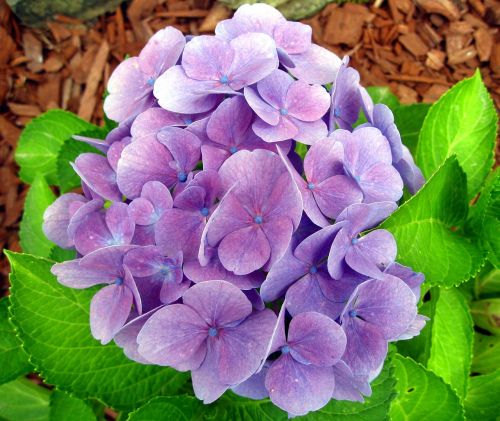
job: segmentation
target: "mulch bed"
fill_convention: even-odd
[[[212,33],[217,22],[230,16],[232,11],[212,0],[135,0],[90,24],[57,15],[45,30],[37,30],[23,27],[12,14],[4,0],[0,1],[0,247],[19,251],[18,229],[27,188],[17,177],[14,150],[21,130],[32,118],[51,108],[64,108],[98,124],[103,121],[102,100],[104,88],[112,71],[126,55],[136,55],[154,32],[168,25],[176,26],[185,33]],[[500,109],[500,2],[491,0],[377,0],[369,5],[348,4],[338,6],[332,3],[317,15],[304,21],[312,26],[314,41],[341,55],[351,55],[351,64],[360,72],[363,85],[388,85],[403,103],[433,102],[451,86],[479,68],[496,104]],[[0,256],[0,296],[6,291],[9,268],[5,258]]]

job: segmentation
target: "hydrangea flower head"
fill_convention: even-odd
[[[349,61],[312,42],[310,26],[286,20],[280,12],[265,4],[243,5],[231,18],[218,23],[214,35],[186,37],[175,28],[164,28],[154,35],[138,56],[127,59],[111,74],[105,106],[106,115],[120,124],[103,139],[74,136],[97,150],[79,155],[71,165],[81,180],[81,192],[65,193],[44,212],[43,232],[58,246],[76,251],[77,259],[55,264],[52,270],[61,284],[75,289],[99,286],[90,304],[90,331],[103,345],[113,340],[132,361],[190,371],[195,395],[206,403],[214,402],[228,389],[252,399],[266,398],[293,417],[320,409],[332,399],[362,402],[383,365],[389,342],[413,338],[425,325],[427,318],[416,313],[424,275],[396,262],[397,242],[390,232],[377,227],[398,208],[405,187],[414,194],[425,182],[396,126],[391,110],[383,104],[374,104]],[[368,123],[355,127],[359,114],[364,114]]]

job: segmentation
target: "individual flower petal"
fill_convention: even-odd
[[[249,87],[245,87],[244,91],[244,95],[246,100],[249,105],[258,116],[266,123],[274,126],[278,124],[280,120],[280,115],[278,110],[274,107],[263,100],[257,91],[253,88]]]
[[[342,175],[337,175],[327,179],[315,186],[312,193],[317,204],[322,213],[329,218],[335,219],[346,208],[352,204],[362,202],[363,198],[363,193],[352,179]]]
[[[294,81],[290,75],[281,70],[276,70],[257,84],[258,92],[263,99],[275,109],[279,110],[286,107],[286,99],[287,93]]]
[[[117,332],[123,327],[130,313],[133,300],[133,295],[129,288],[124,285],[113,284],[105,287],[95,294],[91,301],[90,308],[90,325],[92,334],[96,339],[100,340],[103,345],[109,343]]]
[[[311,44],[310,48],[301,54],[291,55],[291,58],[295,66],[292,68],[290,67],[286,69],[296,78],[310,84],[316,84],[323,85],[334,81],[341,64],[340,58],[328,50],[315,44]]]
[[[425,326],[426,322],[430,320],[428,317],[418,314],[417,314],[414,320],[407,329],[407,330],[393,340],[397,341],[402,340],[407,340],[419,335],[422,330]]]
[[[110,283],[114,281],[118,274],[110,273],[104,273],[100,270],[94,270],[80,266],[81,259],[76,259],[74,260],[66,261],[61,263],[57,263],[52,266],[51,271],[57,278],[58,282],[66,286],[73,288],[85,288],[104,283]]]
[[[267,398],[269,395],[267,390],[265,386],[265,377],[266,377],[269,365],[265,365],[263,369],[235,387],[232,388],[232,391],[238,395],[244,397],[257,400]]]
[[[66,193],[57,198],[54,203],[48,206],[43,215],[43,224],[42,229],[47,238],[63,248],[71,248],[74,244],[73,238],[68,235],[68,228],[72,215],[70,211],[71,204],[75,202],[84,204],[88,201],[84,196],[73,193]]]
[[[221,330],[219,335],[211,339],[214,343],[213,348],[218,357],[217,366],[218,377],[221,382],[225,384],[232,385],[237,384],[250,377],[257,370],[265,356],[267,344],[272,333],[276,320],[276,315],[268,309],[254,313],[237,326],[225,328]]]
[[[295,126],[299,129],[299,133],[293,138],[301,143],[309,145],[313,145],[316,141],[325,138],[327,135],[327,128],[326,124],[323,120],[319,120],[312,122],[304,122],[300,120],[293,118],[293,122]]]
[[[292,22],[288,21],[277,25],[273,32],[273,36],[277,46],[285,51],[289,54],[299,54],[305,52],[311,46],[312,28],[308,25],[298,22]]]
[[[415,164],[412,156],[410,152],[406,146],[403,146],[402,151],[402,158],[398,162],[394,163],[394,167],[396,168],[404,182],[411,194],[416,194],[419,189],[425,184],[425,179],[419,167]]]
[[[313,85],[311,86],[304,82],[299,80],[292,83],[286,93],[284,108],[288,110],[289,115],[305,122],[312,122],[320,119],[326,112],[329,108],[330,104],[330,99],[326,90],[321,85]]]
[[[373,115],[372,120],[373,126],[379,129],[389,142],[391,149],[393,163],[395,163],[402,159],[403,155],[403,147],[400,134],[394,122],[394,117],[392,111],[384,104],[376,104],[373,109]]]
[[[195,370],[202,364],[206,354],[206,340],[208,336],[208,327],[193,308],[181,304],[173,304],[160,309],[151,316],[137,336],[139,354],[149,362],[164,366],[170,366],[180,371]]]
[[[269,397],[273,403],[290,414],[297,416],[319,409],[329,402],[334,385],[334,377],[332,367],[320,367],[313,365],[304,365],[294,360],[288,353],[278,358],[271,366],[268,371],[265,381],[265,385],[269,392]]]
[[[106,224],[114,240],[114,244],[118,245],[125,244],[130,244],[133,237],[135,226],[134,222],[128,211],[128,206],[124,203],[113,203],[106,212],[105,217]]]
[[[116,181],[116,174],[104,156],[92,153],[81,153],[75,161],[73,167],[82,180],[94,191],[101,196],[106,199],[114,201],[121,201],[122,196]]]
[[[393,202],[377,202],[379,203],[363,204],[365,203],[358,204],[354,204],[345,209],[339,216],[336,221],[338,222],[347,221],[349,222],[349,231],[352,236],[356,236],[360,232],[374,227],[390,216],[389,215],[397,209],[397,205]]]
[[[415,295],[417,302],[420,298],[420,288],[425,279],[424,274],[419,272],[415,272],[410,268],[402,265],[398,263],[392,263],[386,268],[385,272],[391,275],[399,278],[405,282],[409,286]]]
[[[382,271],[390,264],[394,262],[397,252],[397,247],[396,242],[393,236],[389,231],[383,230],[375,230],[358,239],[353,239],[351,243],[352,245],[347,251],[345,255],[346,263],[353,269],[359,273],[374,278],[379,279],[383,277]]]
[[[290,348],[290,354],[294,359],[303,363],[326,367],[332,366],[339,361],[344,352],[346,344],[346,339],[345,334],[341,327],[333,320],[327,316],[316,312],[306,312],[299,314],[292,318],[289,327],[287,344]]]
[[[362,402],[364,401],[363,395],[367,396],[371,396],[371,389],[369,383],[358,378],[354,375],[348,365],[344,361],[340,361],[332,367],[333,368],[335,379],[335,386],[333,391],[332,398],[336,400],[344,400]]]
[[[139,197],[142,189],[145,184],[150,181],[157,181],[169,186],[173,186],[177,181],[177,177],[174,169],[167,170],[173,158],[167,148],[158,141],[150,139],[144,139],[144,141],[138,142],[133,142],[124,149],[117,169],[117,182],[121,192],[130,199]]]
[[[183,299],[184,304],[194,309],[206,323],[210,324],[215,323],[220,327],[245,318],[251,314],[252,310],[252,306],[250,302],[243,293],[236,287],[227,282],[218,280],[210,282],[204,282],[194,285],[184,294]]]
[[[278,142],[297,137],[299,134],[299,130],[297,126],[294,122],[287,118],[280,118],[276,125],[271,125],[267,124],[263,119],[257,118],[252,126],[253,131],[263,140],[267,142]]]

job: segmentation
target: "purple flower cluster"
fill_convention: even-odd
[[[215,36],[185,37],[173,27],[157,32],[138,56],[126,59],[111,76],[104,108],[108,116],[120,123],[103,141],[77,136],[99,150],[80,155],[72,165],[82,181],[82,194],[66,193],[46,210],[43,227],[47,237],[61,247],[76,250],[77,259],[55,264],[52,270],[62,284],[76,289],[104,285],[93,297],[90,308],[90,325],[93,336],[104,344],[113,340],[135,361],[191,372],[195,396],[210,404],[228,390],[254,399],[267,398],[293,416],[319,409],[332,399],[361,401],[371,393],[370,384],[382,368],[389,342],[417,335],[425,323],[416,306],[424,276],[395,262],[398,247],[390,232],[375,227],[396,209],[405,185],[412,194],[423,185],[423,177],[401,139],[390,110],[382,104],[374,104],[359,83],[359,74],[344,60],[311,42],[311,28],[301,23],[287,21],[277,10],[262,4],[242,6],[231,19],[218,23]],[[294,150],[298,142],[309,145],[303,162]],[[354,127],[362,109],[368,122]]]

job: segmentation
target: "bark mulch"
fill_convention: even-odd
[[[176,26],[185,33],[212,33],[217,22],[230,16],[233,12],[222,5],[210,0],[134,0],[90,24],[59,15],[43,30],[23,27],[12,14],[4,0],[0,1],[0,247],[19,251],[18,229],[27,188],[18,180],[14,151],[21,129],[34,117],[51,108],[64,108],[98,124],[102,122],[103,117],[101,104],[105,85],[113,69],[128,55],[136,55],[154,32],[168,25]],[[351,55],[351,64],[360,72],[363,85],[387,85],[405,103],[432,102],[457,81],[470,76],[478,67],[496,103],[500,108],[500,2],[492,0],[377,0],[367,5],[353,4],[338,5],[330,4],[318,14],[304,21],[312,26],[314,41],[341,55]],[[3,255],[0,259],[0,297],[7,287],[8,265]]]

